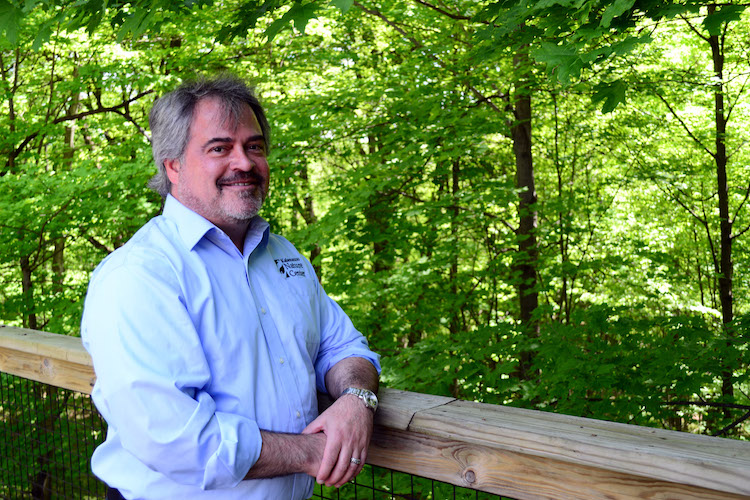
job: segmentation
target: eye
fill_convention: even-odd
[[[215,146],[210,149],[211,152],[221,153],[225,151],[227,149],[223,146]]]

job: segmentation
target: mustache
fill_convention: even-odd
[[[243,172],[221,178],[217,181],[217,185],[227,184],[231,183],[240,182],[251,182],[263,186],[265,181],[264,177],[256,172],[251,171],[249,172]]]

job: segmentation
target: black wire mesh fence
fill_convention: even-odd
[[[447,500],[485,500],[492,499],[499,500],[505,497],[460,487],[426,478],[395,471],[388,469],[366,465],[354,481],[344,485],[339,489],[316,485],[312,499],[329,500]]]
[[[48,499],[69,498],[74,499],[103,498],[107,487],[90,473],[89,459],[94,449],[104,438],[106,425],[94,407],[88,395],[2,373],[0,379],[0,499]]]
[[[91,474],[89,461],[95,447],[103,441],[106,433],[106,425],[87,395],[0,372],[0,499],[41,499],[101,499],[105,497],[107,486]],[[384,500],[497,499],[501,497],[382,468],[367,466],[356,480],[343,486],[339,489],[316,486],[313,498],[323,500]]]

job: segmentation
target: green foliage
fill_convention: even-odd
[[[742,14],[747,7],[746,5],[733,5],[729,4],[719,6],[716,10],[705,17],[702,24],[708,34],[717,36],[721,34],[722,29],[728,24],[738,21],[742,18]]]
[[[5,32],[18,34],[0,41],[0,126],[7,132],[0,140],[4,166],[0,177],[1,321],[75,334],[89,274],[99,261],[160,210],[160,199],[144,187],[152,172],[146,117],[154,97],[194,74],[231,70],[255,83],[272,121],[272,187],[262,215],[312,259],[324,284],[383,356],[384,383],[404,389],[705,433],[719,432],[735,414],[677,401],[747,405],[748,290],[747,205],[748,168],[747,13],[739,6],[725,5],[710,13],[697,5],[631,1],[443,2],[285,2],[269,0],[210,4],[161,1],[146,10],[140,2],[95,3],[1,4]],[[734,225],[734,323],[723,324],[719,283],[714,101],[717,82],[706,37],[722,31],[727,103],[731,219]],[[533,167],[539,203],[520,210],[513,136],[515,97],[531,96]],[[535,265],[540,306],[536,312],[538,336],[519,321],[520,263]],[[519,217],[537,214],[538,255],[520,252]],[[533,378],[518,377],[519,357],[534,352]],[[728,370],[735,396],[721,395]],[[747,439],[747,426],[731,432]]]
[[[707,429],[730,424],[719,412],[706,413],[703,408],[692,408],[684,402],[691,401],[700,402],[699,396],[719,381],[721,360],[732,359],[733,366],[739,368],[737,381],[746,384],[749,375],[736,353],[746,350],[745,341],[736,340],[715,330],[715,324],[700,316],[674,315],[659,317],[632,317],[632,308],[613,308],[602,306],[575,313],[570,324],[551,324],[543,329],[539,342],[539,356],[535,359],[542,376],[541,383],[525,396],[529,401],[545,401],[539,407],[565,413],[643,425],[674,426],[675,408],[669,402],[679,402],[678,407],[683,418],[679,429],[703,432]],[[743,319],[736,324],[739,338],[748,338]]]

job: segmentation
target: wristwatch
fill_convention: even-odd
[[[361,399],[367,408],[375,412],[378,406],[378,399],[375,393],[366,389],[356,388],[351,387],[344,390],[341,394],[341,396],[348,394],[354,395]]]

